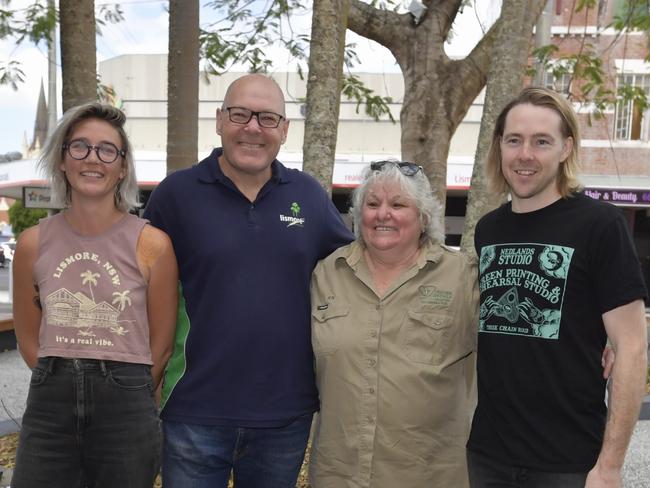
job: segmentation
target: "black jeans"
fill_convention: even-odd
[[[150,366],[120,362],[83,359],[40,358],[32,373],[26,408],[20,433],[15,470],[12,481],[12,488],[75,488],[79,487],[98,488],[151,488],[159,467],[161,444],[160,426],[154,399]]]
[[[544,472],[510,465],[502,463],[475,451],[467,450],[468,469],[471,488],[584,488],[588,472],[570,473]]]

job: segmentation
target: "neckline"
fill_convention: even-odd
[[[128,218],[129,214],[123,213],[121,217],[114,223],[104,231],[100,233],[92,235],[83,234],[77,231],[70,223],[65,216],[65,211],[57,214],[63,222],[66,229],[71,233],[80,239],[84,239],[88,240],[92,239],[103,238],[116,231],[120,227],[124,225]]]
[[[561,197],[555,201],[550,204],[538,209],[527,212],[515,212],[512,208],[512,203],[511,201],[506,204],[507,206],[506,210],[508,215],[518,219],[522,219],[533,218],[548,212],[550,212],[565,204],[563,203],[567,201],[567,198]]]

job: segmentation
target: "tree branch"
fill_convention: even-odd
[[[379,9],[372,6],[359,0],[351,0],[350,3],[348,19],[348,28],[361,36],[373,40],[389,49],[395,55],[400,49],[399,43],[396,43],[396,39],[404,37],[404,33],[406,29],[412,29],[415,27],[410,14],[398,14],[394,12],[383,9]]]

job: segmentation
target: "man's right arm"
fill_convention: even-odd
[[[616,355],[612,376],[612,386],[609,399],[609,410],[602,447],[596,464],[589,474],[586,485],[590,488],[604,487],[619,488],[621,484],[621,471],[629,442],[639,414],[640,407],[645,390],[645,380],[647,364],[647,337],[645,317],[645,309],[643,300],[638,300],[616,308],[603,314],[603,321]]]

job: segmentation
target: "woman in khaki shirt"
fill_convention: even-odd
[[[464,254],[442,245],[444,237],[439,220],[440,210],[422,168],[412,163],[382,161],[371,164],[353,198],[353,212],[357,241],[338,250],[317,265],[312,278],[312,340],[316,361],[316,375],[321,404],[312,449],[310,475],[313,488],[389,488],[430,487],[461,488],[468,486],[465,447],[475,400],[475,357],[478,299],[475,268]]]

